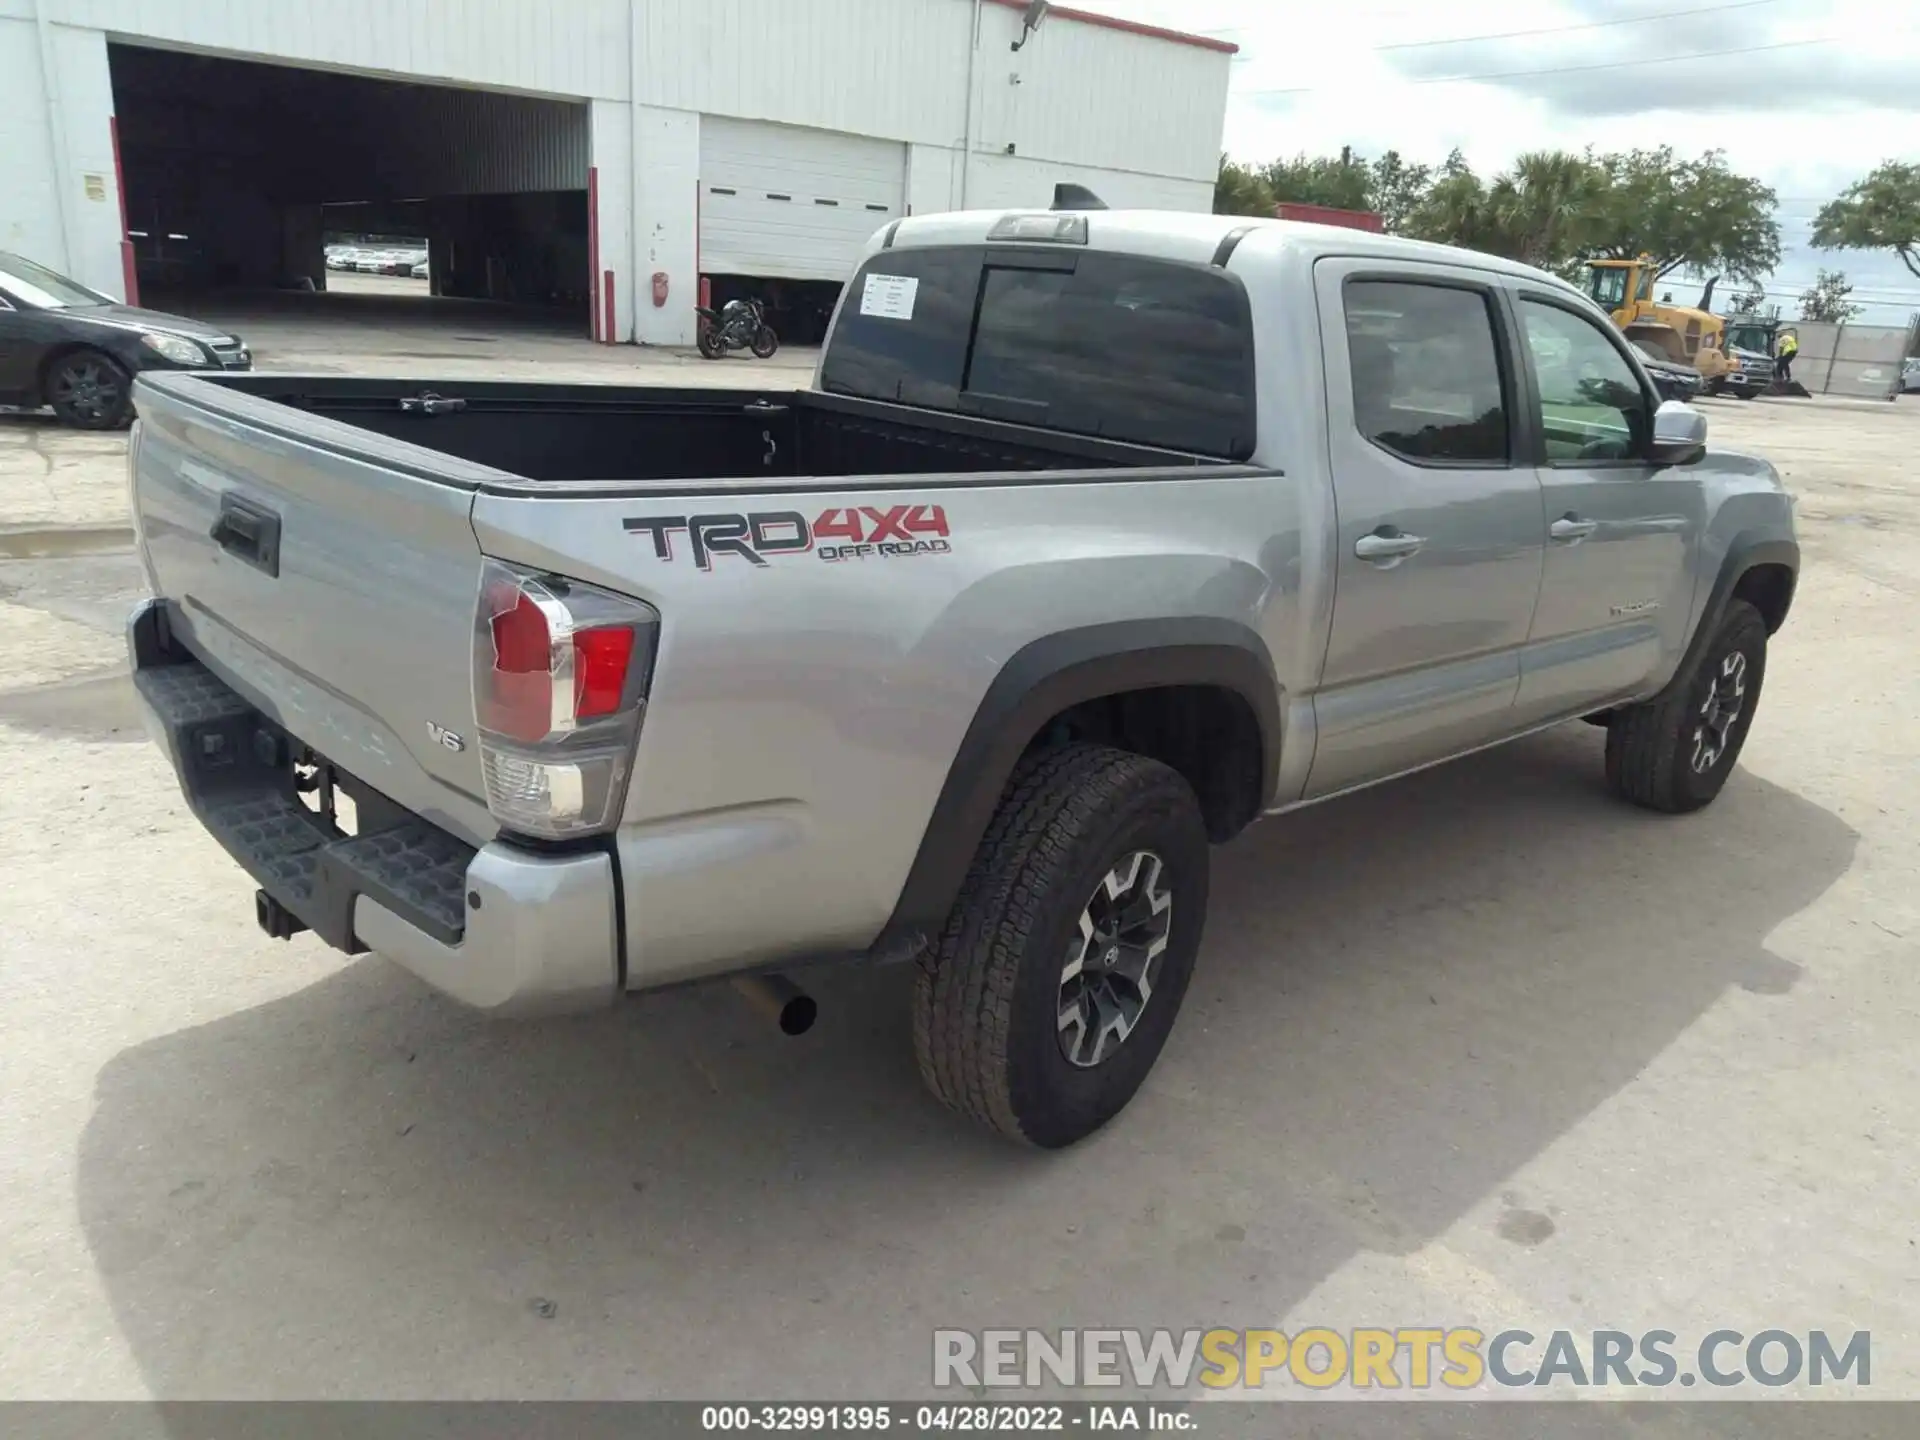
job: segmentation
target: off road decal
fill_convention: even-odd
[[[676,538],[683,536],[697,568],[710,571],[717,556],[733,556],[764,568],[773,556],[811,552],[825,562],[951,553],[950,532],[943,505],[903,505],[829,508],[810,520],[798,510],[625,518],[622,525],[628,533],[649,535],[656,558],[666,562],[677,559]]]

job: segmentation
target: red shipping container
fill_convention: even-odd
[[[1384,229],[1382,218],[1378,213],[1357,211],[1297,202],[1283,202],[1276,205],[1275,216],[1280,219],[1357,229],[1381,234]]]

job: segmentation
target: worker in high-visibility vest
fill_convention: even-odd
[[[1789,330],[1782,333],[1779,340],[1774,369],[1775,379],[1784,383],[1792,381],[1791,365],[1799,347],[1796,333]]]

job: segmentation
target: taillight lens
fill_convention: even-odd
[[[475,631],[473,689],[488,808],[505,827],[548,839],[602,832],[617,823],[644,707],[659,624],[658,613],[642,602],[589,585],[488,560],[483,571]]]

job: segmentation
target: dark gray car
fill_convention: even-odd
[[[126,305],[20,256],[0,250],[0,405],[27,407],[51,406],[65,423],[88,429],[115,429],[131,418],[132,376],[151,370],[229,371],[250,369],[251,355],[242,339],[203,321]]]

